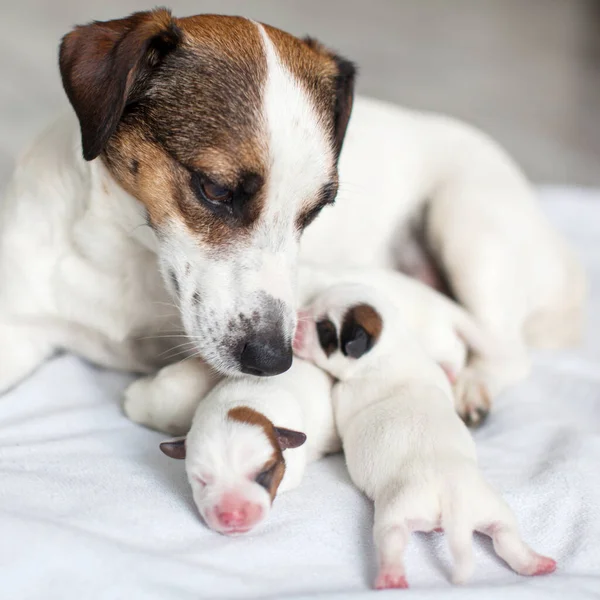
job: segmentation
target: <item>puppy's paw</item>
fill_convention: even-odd
[[[407,589],[409,586],[404,573],[404,569],[400,567],[388,566],[384,566],[379,571],[374,586],[376,590],[391,589]]]
[[[484,377],[475,369],[467,367],[458,374],[454,383],[454,390],[455,406],[458,414],[468,427],[475,428],[481,426],[486,419],[491,409],[491,398]]]

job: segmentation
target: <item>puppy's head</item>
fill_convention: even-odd
[[[285,371],[292,364],[291,344],[296,318],[293,281],[299,237],[324,206],[334,201],[338,185],[337,164],[352,106],[354,66],[311,39],[301,40],[271,27],[242,18],[208,15],[177,19],[164,9],[134,14],[124,19],[79,26],[63,38],[60,51],[60,68],[65,89],[79,119],[84,157],[89,161],[100,156],[114,180],[139,201],[159,244],[159,261],[165,282],[179,303],[184,325],[204,359],[223,372],[271,375]]]
[[[294,342],[294,350],[297,356],[311,361],[338,379],[345,379],[356,365],[356,361],[371,352],[375,345],[379,344],[383,326],[382,312],[374,307],[380,303],[374,298],[371,289],[361,285],[347,284],[340,284],[331,287],[321,294],[305,309],[300,312],[298,325]]]
[[[192,487],[194,500],[203,519],[211,529],[224,534],[238,534],[247,532],[266,518],[285,472],[284,450],[301,446],[307,440],[304,433],[277,427],[262,414],[248,407],[240,406],[229,411],[226,420],[210,430],[204,429],[196,435],[193,428],[187,439],[161,443],[161,451],[174,458],[185,458],[188,478]]]

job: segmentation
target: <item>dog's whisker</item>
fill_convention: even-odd
[[[195,347],[195,342],[187,342],[170,348],[166,350],[159,354],[159,357],[167,359],[177,355],[185,352]]]

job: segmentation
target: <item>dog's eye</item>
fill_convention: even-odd
[[[215,203],[226,203],[230,201],[233,195],[232,190],[208,180],[201,181],[200,188],[201,192],[207,201]]]
[[[255,478],[255,482],[262,486],[264,488],[268,490],[272,482],[275,470],[276,465],[274,465],[268,469],[261,472]]]

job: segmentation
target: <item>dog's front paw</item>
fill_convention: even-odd
[[[158,430],[174,436],[183,435],[188,432],[177,423],[172,423],[163,405],[167,398],[162,398],[156,393],[159,386],[157,381],[158,375],[143,377],[135,381],[126,389],[125,393],[123,409],[128,418],[134,422],[150,428]]]
[[[479,371],[473,368],[466,367],[458,374],[454,383],[454,390],[455,406],[458,414],[468,427],[475,428],[481,426],[486,419],[491,409],[491,400],[487,385],[483,376]]]
[[[219,377],[202,361],[190,359],[167,366],[154,375],[141,378],[132,383],[125,392],[124,412],[132,421],[153,429],[175,436],[185,435],[189,430],[194,413],[199,403],[218,381]]]

